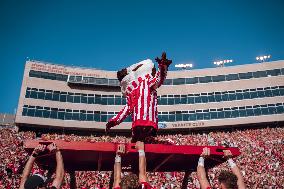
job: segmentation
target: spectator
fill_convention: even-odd
[[[33,167],[34,162],[37,156],[38,156],[47,149],[49,153],[53,153],[54,152],[56,156],[56,174],[51,186],[51,189],[59,189],[62,183],[62,182],[64,175],[64,168],[63,159],[60,151],[56,145],[54,144],[56,143],[52,143],[47,146],[41,144],[37,146],[34,150],[32,154],[29,158],[28,161],[25,166],[22,176],[20,185],[20,189],[34,189],[38,188],[43,189],[47,188],[46,178],[43,175],[39,174],[35,174],[31,176],[29,176]]]
[[[227,158],[227,161],[233,173],[232,173],[228,171],[221,171],[221,172],[218,178],[220,184],[220,188],[223,189],[245,189],[245,184],[243,180],[243,178],[239,169],[231,158],[232,154],[230,150],[224,150],[224,157]],[[197,169],[197,173],[199,184],[200,182],[201,189],[210,189],[211,187],[207,178],[207,177],[204,166],[204,158],[208,158],[210,155],[210,148],[205,147],[199,159]]]
[[[139,177],[132,173],[126,176],[121,179],[121,156],[118,154],[121,154],[125,152],[125,148],[123,145],[119,145],[115,159],[114,170],[114,189],[135,189],[139,188],[144,189],[148,189],[152,188],[148,182],[147,176],[146,173],[146,160],[144,148],[144,143],[137,140],[136,145],[136,149],[138,150],[139,156]]]

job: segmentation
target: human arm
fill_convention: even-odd
[[[244,184],[244,180],[239,168],[237,166],[231,157],[232,157],[232,154],[230,150],[226,150],[222,151],[224,152],[224,157],[226,158],[229,165],[234,175],[236,175],[237,179],[238,179],[237,181],[238,189],[245,189],[246,187],[245,182]]]
[[[57,188],[58,189],[59,189],[62,183],[64,176],[64,167],[63,158],[61,153],[59,149],[56,145],[57,144],[53,143],[49,145],[48,144],[47,149],[51,152],[55,152],[56,160],[56,167],[55,178],[52,183],[52,186]]]
[[[125,145],[123,144],[119,144],[117,149],[116,154],[114,166],[114,181],[113,188],[115,188],[120,187],[121,177],[121,155],[125,153]]]
[[[201,154],[198,162],[197,171],[197,175],[199,183],[200,183],[201,189],[205,189],[210,188],[210,184],[207,178],[206,172],[204,166],[204,162],[205,158],[210,156],[210,148],[205,147],[204,149],[203,147],[203,150],[202,154]]]
[[[26,181],[29,176],[33,166],[34,162],[36,158],[39,154],[39,153],[44,151],[46,147],[46,146],[41,144],[37,146],[33,151],[26,164],[22,174],[20,185],[19,189],[24,189],[24,185]]]
[[[127,104],[121,109],[119,113],[110,119],[106,125],[106,127],[105,131],[107,132],[111,129],[110,128],[115,126],[119,124],[128,116],[132,113],[131,109],[128,103],[129,103],[129,99],[128,98],[130,97],[127,97]]]
[[[144,142],[138,141],[136,143],[136,149],[138,150],[139,156],[139,181],[140,183],[144,182],[148,182],[148,180],[146,174],[146,160],[144,148]]]
[[[149,84],[150,82],[150,87],[153,87],[151,88],[156,89],[160,87],[163,83],[166,77],[167,73],[168,67],[172,62],[172,60],[168,60],[166,57],[166,53],[164,51],[160,60],[158,57],[155,59],[158,64],[158,70],[154,77],[150,79]]]

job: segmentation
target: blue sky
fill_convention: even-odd
[[[159,1],[147,0],[143,1],[133,0],[126,1],[92,0],[68,0],[64,1],[56,0],[47,1],[41,0],[27,0],[23,1],[3,0],[0,3],[0,51],[1,75],[0,84],[1,88],[0,99],[0,112],[13,113],[17,105],[26,57],[33,59],[47,61],[61,64],[100,68],[107,70],[117,70],[144,59],[149,58],[153,59],[163,51],[167,52],[169,57],[173,59],[174,63],[193,63],[196,69],[201,68],[213,67],[212,61],[222,59],[234,59],[233,65],[254,63],[257,55],[272,54],[272,60],[284,60],[284,0],[278,0],[165,0]],[[169,69],[174,70],[173,66]]]

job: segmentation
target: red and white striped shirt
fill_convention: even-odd
[[[158,130],[158,122],[157,99],[157,93],[156,89],[161,86],[164,81],[166,77],[167,71],[167,65],[159,65],[159,69],[154,77],[150,74],[138,78],[138,80],[132,81],[131,84],[127,87],[126,92],[127,103],[119,113],[108,121],[114,121],[117,125],[123,121],[128,115],[132,114],[132,127],[139,126],[152,126]]]

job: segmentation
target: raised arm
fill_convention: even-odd
[[[156,89],[160,87],[163,83],[166,78],[167,73],[168,69],[168,67],[172,62],[172,61],[167,59],[166,57],[166,53],[165,52],[162,54],[162,58],[160,60],[158,57],[155,59],[158,64],[158,70],[153,78],[149,81],[150,85],[151,88]]]
[[[119,144],[117,149],[116,154],[114,166],[114,181],[113,188],[118,188],[120,187],[121,177],[121,155],[125,153],[125,145],[123,144]]]
[[[46,147],[46,146],[41,144],[37,146],[32,153],[27,162],[23,171],[22,175],[19,189],[24,189],[24,185],[26,181],[29,176],[33,166],[35,160],[39,153],[44,151]]]
[[[140,183],[147,182],[148,182],[148,180],[146,174],[146,160],[144,148],[144,142],[138,141],[136,143],[136,149],[138,150],[139,156],[139,181]]]
[[[201,189],[207,189],[211,188],[210,184],[207,178],[206,172],[204,166],[204,162],[205,158],[210,156],[210,148],[205,147],[204,149],[203,147],[203,151],[202,154],[201,154],[198,162],[197,171],[197,175],[199,183],[200,183]]]
[[[49,145],[48,144],[47,149],[51,152],[55,152],[56,158],[56,172],[55,179],[53,181],[52,186],[56,188],[57,189],[59,189],[62,183],[64,176],[64,166],[63,159],[61,153],[59,149],[56,145],[57,144],[53,143]]]
[[[230,150],[224,150],[224,157],[227,158],[227,161],[231,169],[233,174],[236,175],[237,179],[238,179],[237,181],[238,189],[245,189],[246,187],[245,182],[244,184],[244,180],[239,168],[238,168],[236,164],[231,157],[232,157],[232,154]]]

